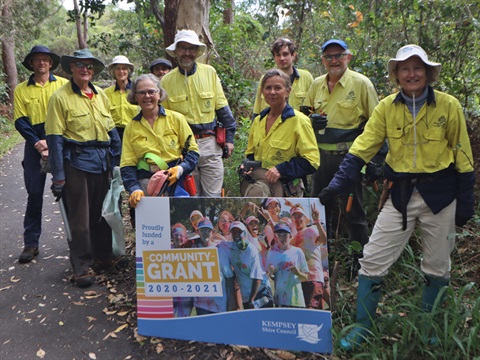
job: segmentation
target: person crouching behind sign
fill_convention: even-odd
[[[302,177],[315,172],[320,163],[318,147],[310,120],[302,113],[293,109],[288,103],[288,99],[291,89],[291,85],[289,77],[279,69],[273,69],[266,72],[261,83],[261,89],[266,102],[270,106],[261,112],[254,120],[251,126],[247,148],[245,154],[247,159],[240,167],[240,172],[253,177],[254,181],[247,177],[243,181],[258,186],[246,186],[241,196],[288,196],[303,197],[303,188]],[[270,190],[265,191],[265,183]],[[260,162],[252,165],[251,161]]]
[[[198,162],[199,152],[192,132],[184,116],[178,113],[164,108],[160,104],[166,97],[166,92],[160,85],[158,78],[151,74],[139,75],[133,82],[132,89],[127,98],[130,103],[140,105],[141,111],[125,128],[120,167],[123,181],[126,190],[130,192],[129,202],[131,207],[135,207],[144,195],[154,195],[147,192],[148,180],[158,171],[166,171],[168,185],[167,194],[173,191],[172,187],[178,180],[179,184],[175,188],[174,196],[188,196],[183,189],[183,177],[193,171]]]

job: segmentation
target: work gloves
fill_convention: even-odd
[[[183,168],[179,165],[168,169],[169,176],[168,180],[169,182],[169,186],[171,186],[182,176],[183,172]]]
[[[145,195],[143,191],[141,190],[136,190],[130,194],[129,199],[129,203],[132,208],[135,208],[140,201]]]
[[[328,122],[327,117],[326,115],[322,114],[313,114],[309,116],[310,120],[311,120],[312,126],[315,132],[317,132],[326,128]]]
[[[322,189],[319,195],[320,202],[324,205],[330,204],[334,197],[338,195],[337,191],[335,189],[328,187],[326,187]]]
[[[53,194],[56,199],[54,200],[58,202],[62,196],[63,195],[64,185],[63,185],[52,183],[51,188],[51,190]]]
[[[376,163],[372,162],[369,162],[366,166],[365,179],[367,184],[371,184],[380,179],[383,178],[383,165],[381,164]]]

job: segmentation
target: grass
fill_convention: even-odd
[[[0,113],[0,156],[2,156],[9,151],[24,139],[21,136],[16,130],[14,126],[13,122],[7,112],[5,115]]]

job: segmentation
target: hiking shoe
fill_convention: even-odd
[[[32,261],[34,257],[38,255],[39,253],[39,251],[37,247],[25,247],[21,254],[20,253],[19,260],[18,258],[19,263],[28,263]]]
[[[80,288],[85,288],[89,287],[95,283],[95,277],[88,273],[80,276],[75,276],[75,281],[76,285]]]

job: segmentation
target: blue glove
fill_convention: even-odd
[[[52,183],[51,188],[51,190],[53,194],[56,199],[54,200],[58,202],[63,195],[64,185],[63,185]]]
[[[370,162],[366,165],[366,169],[365,178],[367,184],[371,184],[377,180],[383,178],[383,165],[381,164],[376,163],[372,162]]]
[[[457,173],[456,177],[457,179],[457,200],[455,218],[455,224],[460,227],[464,226],[468,221],[474,214],[474,191],[475,177],[474,172],[469,172],[465,173]]]

